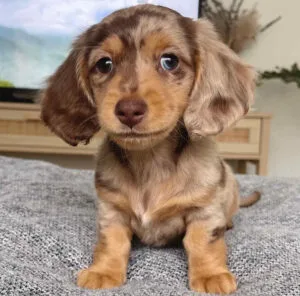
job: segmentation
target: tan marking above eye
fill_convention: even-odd
[[[170,37],[169,38],[166,34],[162,34],[161,32],[155,32],[151,33],[143,39],[144,43],[144,45],[142,48],[142,52],[143,52],[148,56],[155,55],[159,55],[165,50],[168,48],[173,47],[173,43]]]
[[[124,49],[124,45],[122,41],[119,37],[119,36],[115,34],[105,39],[101,45],[101,49],[113,55],[113,56],[117,56],[122,54]]]
[[[124,51],[124,45],[120,38],[115,34],[108,37],[100,44],[98,48],[93,49],[90,54],[88,64],[90,71],[100,59],[106,57],[110,58],[114,61],[118,59],[119,57],[123,55]]]

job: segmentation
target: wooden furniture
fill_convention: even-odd
[[[245,173],[246,169],[246,165],[248,161],[254,163],[256,166],[256,173],[260,175],[267,175],[268,169],[269,140],[270,134],[270,127],[271,115],[263,113],[249,113],[247,116],[239,121],[233,126],[217,136],[216,139],[218,143],[221,154],[227,160],[239,160],[238,173]]]
[[[40,119],[40,108],[38,104],[0,103],[0,151],[7,152],[28,152],[45,154],[78,155],[91,155],[95,154],[97,147],[103,138],[103,134],[100,131],[88,146],[80,145],[76,147],[71,147],[62,140],[50,132],[48,128],[44,126]],[[261,175],[266,175],[267,171],[270,123],[270,116],[265,114],[257,113],[250,113],[247,117],[241,120],[233,127],[225,131],[216,137],[219,147],[221,153],[225,159],[240,161],[239,172],[245,169],[245,161],[251,161],[257,163],[257,173]]]
[[[0,151],[11,152],[23,152],[42,153],[61,154],[92,155],[94,154],[102,138],[102,134],[100,133],[93,139],[91,141],[89,145],[78,145],[77,147],[73,147],[67,144],[53,133],[44,125],[40,119],[40,106],[36,104],[1,103],[0,104]]]

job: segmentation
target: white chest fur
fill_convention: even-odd
[[[185,229],[185,225],[183,217],[177,216],[179,217],[173,217],[169,219],[159,222],[154,222],[149,219],[146,214],[141,217],[141,219],[135,218],[131,219],[131,224],[132,228],[137,236],[141,239],[141,241],[147,244],[158,246],[162,246],[179,236],[183,233]]]

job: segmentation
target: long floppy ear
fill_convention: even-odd
[[[95,104],[93,100],[91,92],[88,86],[86,64],[84,60],[84,53],[74,48],[64,62],[48,80],[46,89],[41,92],[41,118],[50,129],[64,140],[71,145],[75,146],[80,142],[87,144],[92,137],[100,128],[97,116],[97,112]]]
[[[255,81],[255,73],[252,68],[242,62],[240,58],[230,49],[223,43],[219,39],[211,23],[206,20],[200,20],[193,23],[196,28],[196,38],[195,42],[197,47],[195,60],[196,66],[196,75],[193,89],[191,93],[189,104],[184,115],[184,122],[189,133],[192,138],[198,135],[203,136],[216,134],[220,132],[225,128],[231,125],[248,112],[250,106],[253,101]]]

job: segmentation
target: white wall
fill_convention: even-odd
[[[257,98],[255,106],[259,111],[268,112],[273,114],[271,133],[269,167],[269,175],[274,176],[300,177],[300,88],[297,88],[295,84],[285,84],[279,80],[272,80],[266,82],[257,89]],[[256,2],[258,10],[261,12],[261,23],[264,24],[271,20],[279,15],[282,15],[282,20],[260,35],[256,42],[252,47],[242,54],[243,58],[259,70],[272,70],[276,66],[289,67],[296,61],[300,67],[300,0],[294,0],[284,1],[280,0],[245,0],[245,7],[252,7]]]

